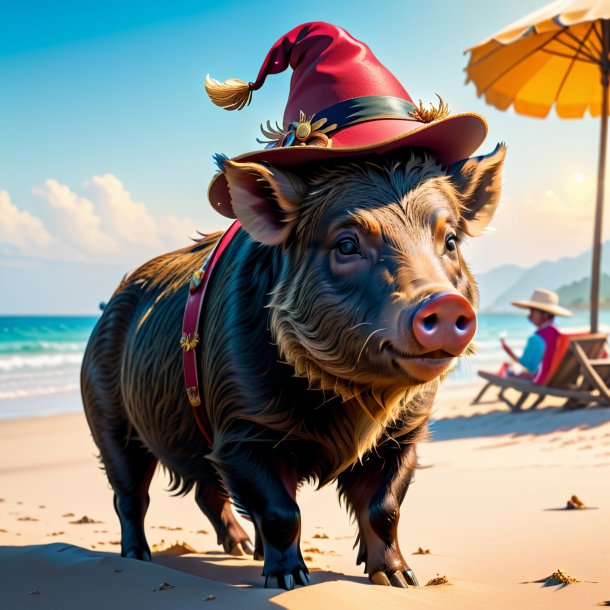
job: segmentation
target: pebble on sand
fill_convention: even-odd
[[[101,521],[97,521],[85,515],[84,516],[77,520],[68,522],[71,524],[91,524],[102,523]]]

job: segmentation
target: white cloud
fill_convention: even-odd
[[[95,204],[98,212],[103,221],[104,228],[112,235],[124,242],[155,248],[164,248],[159,235],[159,227],[143,203],[135,202],[120,180],[112,174],[106,174],[102,176],[95,176],[84,185],[85,190]]]
[[[68,186],[50,178],[33,191],[40,199],[40,208],[35,215],[12,203],[7,191],[0,191],[0,253],[14,260],[19,255],[26,257],[116,263],[130,267],[140,264],[158,254],[189,245],[201,226],[192,219],[174,214],[156,215],[142,202],[136,200],[122,182],[113,174],[97,175],[85,182],[81,194],[74,191]],[[480,272],[508,262],[529,267],[543,259],[555,260],[563,256],[574,256],[591,246],[593,227],[592,187],[581,185],[581,192],[576,187],[582,182],[576,174],[558,188],[519,197],[507,192],[492,223],[495,232],[469,241],[465,249],[465,258],[475,271]],[[610,239],[610,219],[606,219],[603,239]]]
[[[199,237],[197,230],[195,221],[187,217],[179,218],[173,215],[168,215],[163,220],[160,231],[164,242],[173,248],[180,248],[192,243],[192,238]]]
[[[117,250],[118,244],[111,236],[103,231],[101,227],[102,219],[96,212],[91,201],[72,192],[70,188],[53,179],[48,179],[43,183],[42,187],[33,189],[33,193],[50,206],[50,216],[52,220],[52,230],[66,243],[75,246],[86,253],[111,253]]]
[[[4,246],[3,251],[14,255],[15,251],[26,252],[39,256],[47,256],[52,250],[54,239],[45,228],[41,220],[27,211],[21,211],[11,202],[9,192],[0,190],[0,244]]]
[[[83,185],[83,193],[79,194],[52,178],[31,191],[40,201],[39,211],[34,215],[12,203],[8,192],[0,190],[0,254],[13,259],[17,257],[74,260],[122,264],[133,266],[161,253],[188,245],[190,236],[196,236],[197,223],[190,218],[173,215],[159,217],[152,215],[144,203],[136,201],[120,180],[111,174],[93,177]]]

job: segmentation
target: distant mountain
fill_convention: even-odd
[[[502,293],[506,290],[507,286],[512,286],[528,269],[514,265],[503,265],[483,274],[477,276],[477,280],[480,296],[479,309],[483,311],[488,309]]]
[[[478,277],[481,295],[481,311],[499,312],[514,311],[511,301],[528,299],[535,288],[544,288],[557,291],[573,283],[589,278],[591,269],[591,251],[588,250],[575,257],[565,257],[554,262],[544,261],[518,273],[518,267],[512,266],[503,266],[492,270]],[[602,249],[602,271],[610,274],[610,242],[605,242]],[[584,284],[578,289],[585,292],[588,284]],[[589,302],[587,296],[585,303]]]
[[[591,285],[590,276],[561,287],[557,291],[560,302],[566,307],[570,309],[585,309],[589,307]],[[600,285],[600,307],[605,309],[610,308],[610,274],[602,273]]]

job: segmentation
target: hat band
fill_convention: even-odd
[[[267,143],[266,149],[282,147],[301,146],[309,144],[320,145],[328,145],[329,138],[340,131],[356,124],[381,119],[394,119],[415,121],[413,114],[415,107],[413,103],[404,99],[391,96],[362,96],[341,101],[317,113],[308,120],[302,111],[299,121],[291,122],[285,132],[273,130],[269,124],[267,130],[261,127],[264,135],[274,139],[270,141],[256,140],[260,143]]]

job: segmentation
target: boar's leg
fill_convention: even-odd
[[[264,552],[263,543],[260,532],[255,520],[252,519],[254,525],[255,531],[255,543],[253,555],[253,558],[259,560],[264,560]]]
[[[130,464],[131,474],[134,475],[130,486],[124,485],[127,479],[123,479],[121,486],[116,485],[111,481],[115,493],[114,498],[114,506],[121,525],[121,556],[125,557],[151,561],[151,553],[146,539],[144,527],[144,518],[150,502],[148,490],[157,462],[156,458],[150,454],[137,456],[135,464]]]
[[[114,506],[121,524],[121,556],[150,561],[151,553],[145,537],[144,519],[149,503],[148,490],[158,459],[144,447],[138,438],[134,438],[134,433],[124,415],[119,393],[120,389],[114,379],[109,379],[108,387],[101,383],[93,384],[89,376],[84,375],[81,384],[85,409],[94,440],[100,451],[100,458],[114,493]]]
[[[131,440],[126,443],[123,439],[121,445],[117,443],[111,452],[108,441],[100,446],[101,454],[108,478],[114,491],[114,507],[120,521],[121,529],[121,556],[140,560],[151,561],[151,552],[146,540],[144,528],[144,518],[150,502],[148,490],[158,460],[136,440]]]
[[[120,521],[121,529],[121,556],[140,560],[151,561],[151,552],[146,540],[144,528],[144,518],[150,502],[148,491],[157,463],[157,458],[144,447],[138,438],[133,438],[128,422],[120,415],[110,418],[108,409],[95,409],[97,396],[88,396],[85,401],[85,408],[95,441],[100,451],[100,455],[106,474],[114,492],[114,507]]]
[[[93,331],[85,352],[81,373],[81,389],[85,413],[95,442],[100,451],[100,457],[109,481],[114,491],[114,506],[121,525],[121,556],[150,561],[151,555],[144,531],[144,519],[149,503],[148,489],[157,463],[156,457],[144,447],[127,418],[122,396],[122,389],[120,379],[121,361],[126,333],[131,321],[138,297],[137,293],[124,290],[114,297]]]
[[[415,443],[399,445],[395,442],[386,442],[364,457],[362,463],[358,463],[338,476],[338,486],[340,494],[345,500],[348,508],[355,516],[358,522],[360,543],[357,564],[365,562],[365,570],[373,583],[403,587],[419,584],[401,553],[397,538],[397,529],[401,505],[412,477],[416,463]]]
[[[272,450],[262,446],[242,443],[239,452],[220,452],[214,457],[215,463],[221,473],[237,504],[250,514],[257,528],[257,547],[262,542],[264,559],[263,576],[265,576],[265,587],[277,586],[288,590],[294,589],[295,584],[308,584],[308,570],[304,562],[300,549],[300,538],[301,520],[299,508],[295,500],[296,496],[297,477],[280,465],[284,461],[272,454]]]
[[[195,499],[199,507],[211,522],[217,534],[218,544],[222,544],[224,551],[235,556],[240,556],[246,553],[252,555],[254,551],[249,537],[238,521],[232,509],[228,494],[223,488],[215,472],[212,480],[198,481],[195,493]]]

